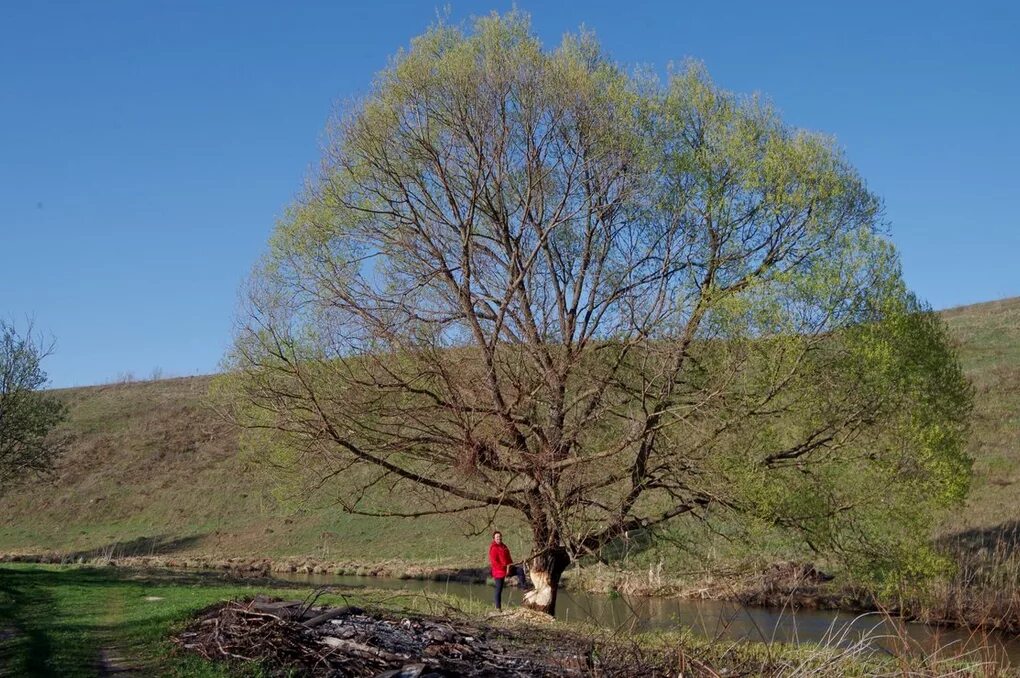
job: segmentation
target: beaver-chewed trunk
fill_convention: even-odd
[[[565,549],[557,546],[548,549],[531,561],[530,575],[534,589],[525,593],[523,603],[525,607],[551,615],[555,615],[555,608],[559,583],[562,574],[571,561]]]

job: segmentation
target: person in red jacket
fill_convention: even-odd
[[[502,541],[502,534],[497,530],[493,535],[493,540],[489,548],[489,559],[492,573],[495,583],[495,589],[494,600],[496,609],[501,609],[501,599],[505,578],[509,575],[516,575],[519,587],[523,592],[527,587],[523,567],[514,564],[508,547]]]

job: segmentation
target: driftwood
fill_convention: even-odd
[[[407,655],[397,654],[357,642],[351,641],[329,636],[320,638],[320,642],[332,648],[337,649],[350,654],[371,659],[379,659],[386,662],[404,662],[411,658]]]
[[[249,604],[248,608],[253,611],[269,614],[282,620],[301,621],[304,626],[311,628],[341,616],[352,614],[363,614],[363,609],[353,606],[348,606],[323,610],[310,607],[305,601],[268,601],[256,599]]]
[[[360,608],[352,606],[329,609],[302,622],[305,626],[311,628],[332,620],[338,617],[356,614],[363,614],[364,611]]]
[[[283,610],[297,608],[302,605],[302,601],[263,601],[256,599],[250,603],[250,608],[260,611],[273,613]]]

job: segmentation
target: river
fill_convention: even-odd
[[[831,610],[792,610],[743,606],[738,603],[723,601],[627,596],[614,596],[576,591],[559,591],[556,617],[568,621],[585,621],[623,632],[689,629],[704,637],[732,641],[744,640],[768,642],[814,643],[847,646],[867,636],[869,645],[878,651],[901,652],[906,638],[912,651],[929,653],[936,647],[950,652],[976,650],[982,646],[993,648],[994,657],[981,654],[981,659],[1020,667],[1020,637],[997,633],[984,633],[954,628],[942,628],[916,623],[892,622],[877,613],[857,614]],[[315,586],[329,585],[358,588],[374,588],[441,593],[492,604],[493,588],[485,584],[291,573],[274,573],[273,578]],[[504,610],[520,604],[520,595],[515,588],[504,590]]]

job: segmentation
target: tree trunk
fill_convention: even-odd
[[[555,608],[559,583],[562,574],[570,562],[570,558],[565,549],[558,546],[550,548],[530,562],[530,574],[534,589],[524,594],[523,599],[524,607],[551,615],[555,615]]]

